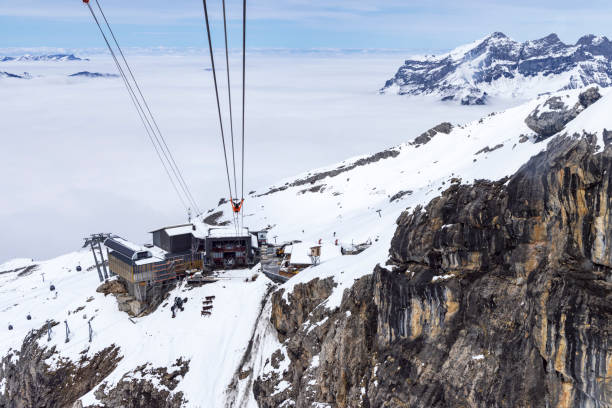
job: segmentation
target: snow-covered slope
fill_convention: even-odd
[[[189,297],[185,310],[172,320],[168,307],[161,307],[151,315],[130,321],[127,315],[118,311],[115,298],[94,292],[99,283],[89,251],[81,251],[45,262],[21,260],[0,266],[0,319],[6,327],[0,327],[0,356],[5,356],[10,349],[19,349],[24,336],[32,329],[39,329],[49,318],[61,323],[67,320],[71,330],[70,342],[64,343],[64,326],[55,326],[50,343],[44,337],[39,340],[40,346],[55,346],[59,354],[47,361],[53,366],[60,356],[75,361],[116,343],[123,357],[115,370],[105,379],[111,386],[143,364],[153,367],[169,367],[180,357],[191,360],[189,369],[173,392],[183,392],[189,407],[220,407],[230,400],[234,406],[256,407],[250,383],[236,381],[238,366],[246,350],[251,350],[250,357],[255,376],[274,369],[266,362],[271,352],[281,346],[268,325],[270,311],[268,303],[259,321],[258,316],[270,282],[262,275],[255,281],[244,281],[256,271],[238,271],[229,273],[219,282],[196,289],[177,288],[171,295]],[[536,137],[523,121],[547,97],[542,97],[518,107],[463,125],[455,125],[450,131],[430,132],[429,142],[406,143],[375,155],[355,158],[283,181],[274,186],[253,192],[246,200],[244,223],[252,229],[270,227],[269,238],[278,242],[300,240],[307,245],[322,240],[328,249],[338,239],[340,244],[359,243],[371,239],[374,245],[357,256],[328,256],[320,265],[306,269],[283,285],[286,294],[298,283],[321,277],[333,277],[338,285],[321,307],[336,308],[345,289],[353,285],[355,279],[372,272],[375,265],[386,261],[397,218],[402,211],[428,202],[453,183],[470,183],[480,178],[497,179],[512,174],[533,155],[546,148],[546,141],[535,143]],[[601,98],[568,123],[563,132],[596,132],[602,145],[605,128],[612,129],[612,91],[604,88]],[[208,318],[201,317],[199,311],[202,299],[215,294],[213,315]],[[557,94],[571,107],[579,98],[579,91],[573,90]],[[93,317],[94,338],[92,344],[88,342],[87,320]],[[97,401],[93,389],[82,398],[87,405]],[[229,207],[225,205],[211,211],[224,211],[227,220]],[[250,345],[254,331],[258,341]],[[20,270],[34,264],[38,269]],[[10,321],[15,330],[5,330]],[[76,272],[76,265],[82,265],[82,272]],[[55,286],[56,292],[49,289],[50,282]],[[33,320],[25,320],[29,312]]]
[[[555,33],[543,38],[522,43],[513,40],[502,33],[497,32],[471,44],[459,47],[449,53],[438,56],[417,57],[406,61],[393,78],[387,81],[381,91],[406,95],[430,94],[445,100],[455,100],[465,104],[483,104],[487,102],[487,98],[496,96],[533,98],[540,94],[565,89],[573,89],[595,84],[609,87],[612,83],[612,43],[607,38],[588,35],[581,37],[575,45],[564,44]]]
[[[49,342],[46,335],[39,341],[43,347],[56,347],[59,353],[50,358],[47,362],[52,368],[61,357],[76,362],[83,357],[90,358],[113,343],[119,347],[122,359],[116,369],[106,380],[111,387],[127,373],[146,363],[149,368],[170,367],[179,357],[190,361],[189,369],[174,392],[183,392],[190,402],[189,407],[221,407],[225,389],[231,379],[242,353],[247,346],[269,282],[263,276],[255,281],[244,282],[253,275],[248,271],[233,271],[224,275],[220,282],[189,290],[181,286],[172,292],[170,300],[179,295],[188,298],[185,310],[172,319],[169,306],[162,306],[154,313],[146,317],[130,320],[127,314],[117,311],[117,303],[114,297],[96,293],[99,283],[91,252],[84,250],[43,262],[34,262],[26,260],[16,260],[0,266],[0,314],[3,326],[0,330],[0,355],[4,357],[10,349],[19,350],[23,340],[30,330],[42,328],[48,319],[62,323],[54,328]],[[205,296],[215,296],[213,314],[207,318],[199,314]],[[92,392],[82,397],[85,405],[95,403],[96,399]],[[29,271],[1,272],[37,264],[35,269]],[[93,341],[89,343],[88,322],[92,317]],[[71,340],[66,343],[64,320],[68,322]],[[76,271],[77,264],[83,268],[81,272]],[[14,330],[6,329],[10,323]],[[31,320],[25,319],[29,313]]]

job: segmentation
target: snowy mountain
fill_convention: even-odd
[[[434,95],[444,101],[453,100],[467,105],[478,104],[485,104],[490,97],[511,97],[532,98],[543,93],[579,88],[594,84],[604,87],[612,85],[612,43],[605,37],[586,35],[582,37],[573,45],[563,43],[556,34],[551,34],[546,37],[521,43],[513,40],[502,33],[496,32],[476,42],[459,47],[448,53],[438,56],[428,56],[407,60],[399,69],[394,77],[386,82],[381,92],[396,93],[402,95]]]
[[[76,56],[73,54],[51,54],[47,55],[26,55],[14,57],[8,56],[4,56],[0,57],[0,62],[23,61],[79,61],[88,61],[88,59],[84,59]]]
[[[489,390],[486,381],[539,378],[531,367],[553,367],[540,386],[547,391],[534,396],[511,386],[509,406],[544,395],[595,399],[609,374],[575,368],[575,361],[606,369],[599,357],[567,357],[563,350],[588,350],[606,341],[573,331],[574,323],[583,331],[600,323],[573,319],[590,307],[585,294],[576,308],[566,304],[563,312],[536,309],[549,301],[549,292],[531,292],[527,285],[542,281],[544,275],[528,275],[539,264],[512,262],[524,275],[488,275],[487,267],[504,260],[502,255],[461,252],[472,245],[489,248],[486,222],[504,220],[512,211],[500,214],[479,201],[479,188],[498,188],[485,197],[502,199],[513,194],[507,177],[532,168],[524,163],[548,156],[567,157],[555,150],[564,143],[592,149],[591,156],[610,158],[612,150],[611,88],[583,93],[578,90],[563,91],[466,124],[443,123],[404,144],[303,174],[249,194],[244,223],[254,230],[269,227],[269,238],[279,242],[299,240],[308,246],[321,240],[326,248],[372,240],[372,246],[356,256],[342,256],[337,250],[317,266],[308,268],[283,285],[274,285],[258,269],[228,272],[218,282],[193,289],[180,285],[169,294],[187,298],[185,310],[172,320],[167,303],[147,316],[132,318],[119,310],[115,297],[96,291],[99,284],[90,253],[85,250],[44,262],[17,260],[0,266],[0,320],[14,329],[0,328],[0,406],[70,406],[79,399],[84,406],[177,407],[300,407],[383,406],[383,402],[416,406],[458,406],[464,390],[472,406],[491,406],[481,390]],[[442,247],[460,241],[453,253],[441,251],[409,258],[409,269],[386,273],[380,265],[401,260],[395,249],[402,248],[404,225],[419,219],[435,224],[436,231],[422,230],[408,243],[426,239]],[[581,242],[593,238],[599,254],[607,254],[606,215],[584,213],[608,207],[608,201],[572,203],[571,207],[582,211],[580,217],[560,212],[565,195],[553,194],[556,226],[564,220],[589,219],[596,228],[588,238],[579,229]],[[519,240],[548,230],[542,226],[520,223],[545,211],[527,208],[528,199],[513,204],[521,217],[510,221],[516,251],[525,254],[543,254],[548,237],[532,245]],[[588,192],[577,182],[586,172],[574,162],[546,179],[548,185],[566,185],[575,199],[593,197],[595,181],[589,177]],[[530,364],[521,359],[523,377],[499,364],[527,349]],[[471,213],[451,223],[438,218],[436,203],[443,203],[441,211],[451,218],[456,205]],[[216,296],[212,316],[202,318],[198,308],[207,296]],[[216,222],[232,220],[227,204],[209,210]],[[582,288],[595,283],[585,275],[581,285],[543,282],[543,288]],[[486,320],[489,314],[527,310],[531,315]],[[508,237],[493,226],[492,252]],[[485,286],[465,294],[460,289],[486,278]],[[497,302],[507,293],[516,294],[511,307]],[[525,322],[535,322],[530,333],[512,331]],[[584,166],[600,176],[608,173],[590,162]],[[510,348],[489,350],[509,339],[517,343]],[[430,262],[439,262],[439,269],[422,271]],[[88,321],[92,318],[93,340],[89,342]],[[450,270],[470,258],[464,269]],[[612,262],[603,257],[596,262],[605,266]],[[479,324],[460,327],[472,321],[475,313]],[[450,327],[449,338],[437,338]],[[468,308],[482,297],[487,302]],[[549,122],[558,121],[552,135]],[[482,183],[483,176],[499,183]],[[458,190],[467,194],[453,201]],[[49,338],[45,322],[52,321]],[[65,323],[71,329],[66,343]],[[564,299],[551,292],[550,300]],[[535,189],[525,191],[535,200]],[[474,230],[459,229],[477,223]]]
[[[92,72],[86,71],[82,71],[69,75],[69,77],[75,77],[96,78],[116,78],[120,76],[116,74],[104,73]]]

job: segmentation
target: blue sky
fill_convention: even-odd
[[[375,1],[353,0],[249,0],[249,46],[260,48],[377,48],[423,50],[443,50],[474,40],[494,31],[501,31],[518,40],[534,39],[555,32],[566,42],[574,42],[581,34],[590,33],[612,36],[612,2],[597,0],[587,2],[565,1],[484,0],[452,1],[432,0],[428,1],[396,0]],[[1,0],[0,5],[0,48],[29,47],[91,48],[103,46],[84,5],[78,0]],[[100,0],[125,47],[200,47],[205,45],[202,21],[202,2],[198,0]],[[239,40],[241,1],[228,0],[233,39]],[[219,16],[221,0],[209,0],[209,6],[214,17],[216,33],[220,33]],[[221,38],[216,36],[216,44],[220,44]]]

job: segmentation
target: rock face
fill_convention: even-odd
[[[555,33],[537,40],[520,43],[509,38],[502,33],[497,32],[475,43],[457,48],[449,53],[439,56],[431,56],[408,60],[400,67],[395,76],[386,82],[380,92],[396,92],[402,95],[416,95],[429,94],[438,96],[441,100],[456,100],[466,105],[486,103],[489,96],[503,95],[508,97],[515,92],[534,90],[533,98],[543,92],[553,92],[559,90],[559,77],[564,85],[560,89],[574,89],[594,84],[604,87],[612,85],[612,43],[607,38],[588,35],[581,37],[575,45],[564,44]],[[531,79],[538,77],[550,79],[550,86],[542,88],[538,83],[535,87],[527,85]]]
[[[0,361],[0,385],[4,385],[4,391],[0,396],[0,408],[31,408],[82,407],[81,397],[97,387],[94,394],[106,407],[143,408],[179,408],[185,406],[187,402],[182,393],[174,391],[189,369],[189,361],[179,359],[170,367],[153,368],[145,365],[125,374],[117,384],[111,387],[101,382],[116,369],[122,358],[119,348],[112,345],[89,357],[84,351],[80,360],[75,362],[57,356],[55,348],[45,348],[39,344],[39,340],[46,335],[46,327],[30,333],[25,339],[20,351],[12,351]],[[52,322],[52,326],[59,325]]]
[[[380,267],[345,292],[339,309],[331,311],[323,307],[326,291],[316,289],[322,282],[307,283],[289,303],[281,296],[274,296],[272,322],[284,347],[275,356],[269,363],[282,367],[279,373],[260,376],[253,390],[261,407],[293,406],[312,407],[319,403],[335,407],[609,407],[612,400],[610,337],[612,326],[612,229],[609,222],[612,216],[612,146],[597,154],[594,136],[554,138],[547,150],[532,158],[513,177],[494,182],[480,181],[470,186],[455,184],[426,206],[401,215],[390,252],[391,271]]]
[[[277,350],[266,364],[272,368],[254,382],[253,391],[260,407],[267,408],[286,406],[287,401],[294,401],[297,407],[312,407],[319,403],[332,403],[336,406],[351,407],[370,406],[361,404],[361,391],[362,377],[371,370],[369,353],[373,348],[375,328],[375,313],[372,297],[373,288],[369,279],[357,282],[345,297],[340,311],[331,312],[320,304],[331,294],[334,284],[331,279],[323,280],[314,280],[306,284],[297,285],[294,291],[285,299],[282,291],[273,294],[271,321],[281,341],[286,345],[286,351]],[[289,370],[283,371],[283,366],[288,366]]]
[[[577,102],[572,106],[568,106],[562,97],[557,96],[549,98],[542,104],[537,106],[534,111],[524,120],[528,127],[538,134],[540,141],[563,130],[566,124],[574,119],[585,109],[600,99],[601,97],[597,87],[593,87],[580,94]]]
[[[228,221],[220,221],[220,219],[224,216],[223,211],[216,211],[218,212],[213,212],[213,213],[204,218],[203,222],[206,224],[216,226],[226,226],[230,224],[232,222]]]
[[[112,407],[135,408],[179,408],[184,406],[187,402],[182,392],[172,393],[176,388],[181,380],[189,370],[189,362],[179,359],[170,367],[151,368],[146,365],[141,366],[130,372],[125,374],[121,380],[113,387],[109,387],[104,383],[93,393],[105,406]]]
[[[161,287],[155,287],[148,291],[147,296],[147,301],[143,302],[136,300],[133,296],[129,294],[124,282],[119,278],[109,280],[100,285],[96,290],[98,293],[102,293],[106,296],[110,294],[116,298],[119,311],[125,312],[132,317],[141,316],[152,312],[168,297],[168,293],[176,287],[175,283]]]
[[[46,360],[51,359],[57,354],[55,348],[48,349],[39,345],[38,340],[46,334],[46,329],[42,327],[39,331],[32,331],[25,339],[20,351],[13,351],[3,358],[0,365],[0,377],[5,383],[4,393],[0,395],[0,408],[43,408],[70,407],[82,396],[95,387],[99,382],[113,371],[121,359],[118,348],[113,345],[101,351],[94,356],[88,359],[84,357],[77,363],[59,358],[51,367]]]

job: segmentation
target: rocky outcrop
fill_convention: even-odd
[[[177,284],[172,284],[161,286],[155,286],[150,288],[147,292],[147,296],[146,301],[140,301],[130,294],[126,287],[126,283],[120,278],[107,280],[96,289],[97,293],[102,293],[106,296],[110,294],[114,296],[117,301],[118,310],[126,313],[132,317],[143,316],[154,312],[161,303],[169,296],[169,292],[175,288]]]
[[[180,381],[189,370],[189,361],[178,359],[171,367],[151,368],[149,364],[141,366],[125,374],[115,386],[110,387],[104,382],[94,393],[97,399],[108,407],[137,408],[182,408],[187,402],[182,392],[173,393]]]
[[[284,290],[277,291],[272,295],[273,307],[271,317],[271,321],[278,333],[280,341],[283,341],[294,334],[300,329],[304,322],[308,320],[311,314],[331,293],[335,285],[332,278],[321,280],[317,278],[306,284],[299,284],[295,286],[293,291],[284,296]]]
[[[216,211],[209,215],[203,219],[203,222],[208,225],[219,226],[226,226],[230,224],[231,222],[226,220],[225,222],[221,220],[224,214],[223,211]]]
[[[488,92],[483,92],[477,89],[471,93],[463,97],[460,101],[461,105],[486,105],[488,97]]]
[[[313,174],[310,174],[306,177],[284,185],[279,187],[274,187],[269,190],[268,191],[256,196],[259,197],[264,196],[288,189],[290,187],[295,187],[310,184],[314,184],[328,177],[334,177],[338,175],[352,170],[356,168],[368,165],[385,159],[394,158],[400,155],[399,149],[391,148],[367,157],[359,159],[348,165],[343,165],[331,170]]]
[[[55,347],[49,348],[40,345],[40,340],[47,332],[45,327],[29,333],[19,351],[12,350],[0,361],[0,383],[5,391],[0,396],[0,408],[31,408],[82,407],[81,397],[98,387],[93,394],[105,407],[144,408],[177,408],[185,406],[187,402],[182,393],[174,391],[189,369],[189,361],[180,359],[169,367],[152,368],[149,363],[127,373],[112,387],[102,381],[116,369],[122,358],[119,348],[112,345],[89,357],[86,349],[82,351],[80,359],[76,361],[60,356]],[[59,323],[51,322],[53,327]]]
[[[443,122],[425,132],[411,142],[409,143],[412,145],[418,145],[416,146],[427,144],[433,137],[439,133],[450,134],[453,128],[452,124],[447,122]]]
[[[609,130],[605,129],[603,131],[603,137],[604,145],[606,146],[611,143],[612,143],[612,131],[607,131]]]
[[[594,136],[554,138],[547,150],[534,157],[511,178],[497,181],[479,181],[470,186],[455,184],[423,208],[401,215],[390,252],[391,270],[379,267],[344,293],[340,308],[328,311],[324,306],[326,291],[314,291],[321,283],[306,284],[288,304],[281,295],[273,297],[272,321],[283,347],[269,361],[279,367],[275,375],[260,375],[253,390],[261,407],[291,406],[370,407],[610,407],[612,397],[610,340],[612,308],[612,233],[609,222],[612,212],[612,146],[597,153]]]
[[[475,153],[475,155],[477,155],[485,153],[485,154],[488,153],[492,152],[501,148],[505,145],[503,144],[498,144],[493,147],[492,148],[488,146],[487,146],[480,150]]]
[[[271,320],[284,347],[274,352],[266,364],[271,368],[254,382],[253,391],[260,407],[270,408],[283,406],[312,407],[318,404],[332,403],[336,406],[355,407],[362,406],[361,387],[369,370],[375,329],[375,315],[371,298],[372,288],[370,280],[358,281],[345,297],[340,310],[331,311],[324,306],[334,286],[332,279],[322,280],[316,279],[308,283],[297,285],[293,293],[289,293],[289,303],[283,296],[283,290],[273,294]]]
[[[340,166],[335,169],[313,174],[301,179],[299,179],[291,183],[288,183],[283,186],[271,188],[270,190],[257,196],[258,197],[264,196],[285,190],[290,187],[295,187],[309,184],[313,184],[328,177],[334,177],[340,174],[347,172],[356,168],[377,162],[385,159],[397,157],[400,152],[396,149],[388,149],[368,157],[359,159],[349,165]]]
[[[115,279],[111,279],[106,281],[99,286],[96,290],[97,293],[101,293],[106,296],[110,294],[115,295],[119,295],[129,293],[125,287],[119,280]]]
[[[495,182],[480,181],[473,186],[453,186],[426,208],[402,215],[392,246],[392,260],[410,289],[412,281],[430,294],[418,296],[420,305],[405,302],[407,324],[397,320],[388,327],[388,339],[427,337],[444,355],[446,365],[437,367],[452,375],[437,376],[438,385],[419,392],[419,399],[439,399],[476,406],[505,402],[505,406],[605,406],[611,402],[609,371],[612,360],[608,347],[612,307],[612,258],[610,218],[612,210],[610,197],[612,162],[612,148],[596,155],[594,138],[564,137],[554,140],[546,151],[533,158],[512,179]],[[480,372],[470,370],[469,364],[479,366]]]
[[[25,338],[22,346],[19,351],[14,350],[2,359],[0,366],[0,382],[5,382],[4,393],[0,395],[0,408],[43,408],[70,407],[83,395],[92,389],[115,369],[121,358],[118,347],[112,345],[90,357],[86,355],[86,350],[81,354],[82,358],[78,361],[72,361],[68,359],[59,357],[55,348],[47,348],[39,345],[39,339],[46,334],[46,327],[32,332]]]
[[[598,88],[594,87],[587,90],[579,95],[578,101],[571,107],[567,105],[562,97],[558,96],[552,97],[548,99],[542,104],[536,107],[525,120],[528,127],[538,134],[540,141],[562,131],[567,123],[574,119],[585,109],[601,98]]]
[[[393,202],[399,200],[401,200],[403,197],[412,195],[413,193],[413,191],[409,190],[404,190],[406,191],[401,191],[395,194],[391,197],[390,196],[389,202]]]

